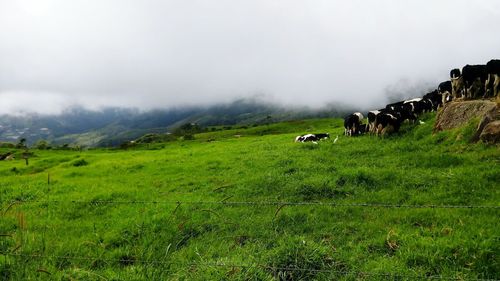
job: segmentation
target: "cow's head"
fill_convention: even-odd
[[[456,68],[457,69],[452,69],[450,72],[450,77],[453,81],[453,79],[457,79],[461,77],[461,73],[460,69]]]

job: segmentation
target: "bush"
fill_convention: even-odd
[[[187,134],[183,136],[183,140],[194,140],[195,138],[194,136],[190,134]]]
[[[88,165],[88,162],[84,159],[79,159],[75,161],[71,164],[76,167],[84,166]]]
[[[143,136],[135,140],[134,144],[146,144],[153,143],[166,142],[173,141],[177,140],[177,137],[171,134],[165,133],[167,134],[159,134],[151,133]],[[130,142],[129,145],[130,147]]]
[[[48,149],[50,148],[48,142],[45,140],[40,140],[35,144],[35,148],[42,150]]]

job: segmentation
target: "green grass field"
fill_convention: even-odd
[[[433,115],[426,115],[422,125],[405,125],[399,134],[383,138],[365,136],[354,138],[343,137],[342,121],[338,119],[305,120],[198,134],[194,140],[151,144],[127,150],[107,150],[71,151],[35,150],[28,167],[22,160],[0,161],[0,280],[375,280],[407,280],[435,278],[466,279],[500,279],[500,147],[468,143],[475,124],[452,131],[432,134]],[[295,135],[307,132],[329,132],[333,139],[315,144],[293,143]],[[498,208],[432,208],[428,206],[494,206]],[[337,144],[332,142],[340,134]]]

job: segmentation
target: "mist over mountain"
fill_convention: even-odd
[[[100,110],[91,110],[80,107],[74,107],[66,109],[60,114],[41,114],[33,113],[22,115],[0,115],[0,141],[16,142],[24,137],[30,145],[42,139],[54,144],[68,144],[88,146],[115,146],[125,141],[133,140],[147,133],[166,133],[186,123],[196,123],[203,127],[221,125],[256,125],[287,120],[318,117],[337,117],[342,116],[353,109],[343,105],[329,105],[319,109],[286,107],[251,99],[241,99],[229,103],[210,106],[184,107],[150,110],[146,111],[135,108],[107,107]]]
[[[210,106],[262,93],[282,105],[320,107],[329,102],[350,102],[359,106],[372,106],[384,97],[386,85],[403,78],[412,83],[422,80],[447,80],[451,69],[469,64],[481,64],[499,56],[498,19],[500,15],[500,1],[494,0],[444,0],[431,2],[414,0],[344,1],[257,0],[183,1],[149,0],[145,1],[24,0],[20,1],[0,1],[0,113],[37,112],[47,114],[59,114],[66,108],[77,105],[94,110],[105,107],[150,109],[192,106]]]

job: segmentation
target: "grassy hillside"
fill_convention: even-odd
[[[2,280],[357,280],[409,280],[421,277],[468,279],[500,277],[500,208],[432,208],[428,206],[500,206],[500,152],[499,147],[468,143],[474,123],[463,129],[432,135],[433,114],[424,117],[425,125],[404,126],[400,134],[384,138],[366,136],[355,138],[340,137],[335,144],[332,140],[314,144],[293,143],[295,135],[309,132],[330,132],[332,139],[343,132],[341,119],[322,119],[291,122],[213,132],[196,135],[194,140],[145,145],[129,150],[37,151],[27,167],[22,160],[0,162],[0,253],[0,275]]]

